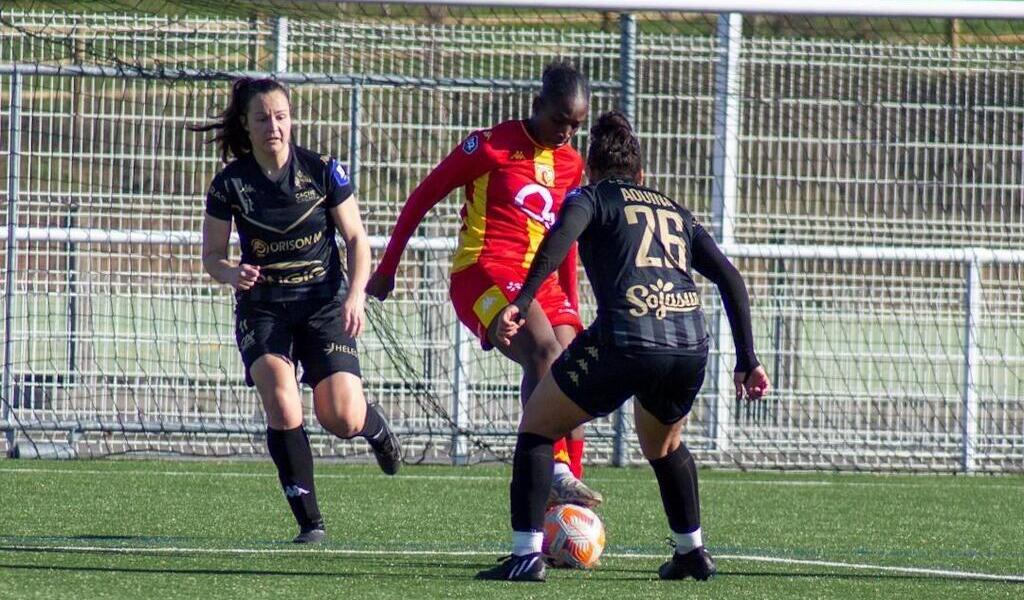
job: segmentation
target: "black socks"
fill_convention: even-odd
[[[357,435],[366,438],[372,442],[376,440],[385,429],[385,422],[375,406],[367,404],[363,428]]]
[[[685,445],[681,443],[677,449],[664,457],[649,461],[655,473],[659,485],[665,511],[672,531],[676,533],[691,533],[700,527],[700,518],[697,473],[694,460]]]
[[[546,504],[551,484],[553,467],[553,440],[531,433],[519,433],[513,460],[513,474],[510,486],[511,516],[512,529],[519,532],[530,531],[542,531]]]
[[[267,429],[267,443],[270,454],[277,468],[281,485],[290,507],[301,530],[306,531],[313,529],[323,528],[324,524],[318,506],[315,493],[313,474],[313,458],[305,428],[300,426],[294,429],[286,430]]]

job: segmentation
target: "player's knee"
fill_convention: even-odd
[[[559,356],[563,350],[557,340],[553,339],[550,342],[538,344],[532,349],[529,359],[532,368],[539,373],[543,373],[549,370],[551,366]]]
[[[359,434],[362,428],[362,423],[356,421],[355,415],[351,414],[347,411],[339,410],[332,406],[318,406],[316,409],[317,418],[322,426],[336,436],[345,439],[353,438]]]

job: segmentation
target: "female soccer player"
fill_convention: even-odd
[[[302,381],[312,388],[315,413],[322,427],[345,440],[359,435],[367,439],[383,472],[393,476],[401,463],[398,441],[377,409],[365,402],[355,339],[364,328],[365,284],[369,275],[370,249],[347,174],[336,159],[291,144],[291,109],[287,90],[275,80],[242,78],[233,84],[230,104],[217,121],[196,131],[216,130],[223,160],[235,157],[212,181],[206,201],[202,254],[204,269],[216,280],[236,289],[236,339],[245,368],[246,383],[257,388],[266,414],[268,450],[277,468],[283,491],[301,530],[295,543],[318,543],[325,535],[324,523],[316,499],[311,448],[303,424],[303,409],[296,379],[296,362],[303,367]],[[237,228],[242,257],[237,264],[227,259],[232,220]],[[347,247],[347,290],[334,230],[339,229]]]
[[[524,402],[560,352],[582,327],[578,312],[575,254],[563,261],[558,276],[545,279],[537,293],[538,302],[525,316],[524,332],[509,343],[499,340],[494,333],[495,317],[519,289],[546,229],[552,225],[566,192],[580,184],[583,168],[581,157],[568,143],[589,111],[589,84],[569,62],[554,62],[544,69],[541,93],[534,98],[531,118],[504,122],[488,130],[475,131],[447,156],[414,191],[402,209],[385,253],[367,288],[369,293],[383,300],[392,292],[399,260],[408,240],[426,213],[456,187],[466,187],[466,201],[461,211],[462,225],[451,271],[450,294],[458,318],[478,336],[484,349],[496,348],[523,367],[521,394]],[[571,502],[591,506],[599,504],[602,496],[581,483],[583,445],[582,429],[570,444],[559,438],[554,450],[557,461],[551,503]]]
[[[759,398],[769,389],[769,381],[754,352],[748,297],[742,277],[688,210],[659,192],[642,186],[640,146],[622,113],[604,113],[591,130],[587,164],[590,184],[569,194],[558,219],[542,243],[517,298],[499,314],[498,337],[514,339],[523,328],[522,315],[533,309],[537,289],[578,238],[580,255],[597,300],[597,320],[571,343],[539,384],[524,408],[514,457],[511,490],[512,556],[493,568],[478,573],[478,578],[541,582],[546,577],[541,552],[544,503],[551,481],[551,442],[582,423],[610,413],[635,394],[635,423],[642,451],[655,471],[676,548],[674,556],[659,569],[661,579],[708,578],[716,572],[714,563],[702,544],[695,460],[680,439],[682,425],[703,382],[707,353],[707,340],[699,293],[690,271],[694,269],[718,285],[729,319],[738,356],[734,377],[738,397]]]

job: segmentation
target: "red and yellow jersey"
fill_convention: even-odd
[[[401,212],[378,271],[388,275],[395,274],[400,256],[413,232],[426,213],[455,188],[464,186],[466,199],[460,213],[462,222],[457,249],[453,257],[452,272],[457,272],[475,264],[497,264],[527,270],[546,231],[553,224],[567,192],[581,184],[583,164],[579,153],[568,144],[557,148],[544,147],[531,138],[523,121],[515,120],[502,123],[490,129],[473,132],[437,166],[410,196]],[[575,251],[573,251],[559,270],[559,282],[573,304],[577,305]]]

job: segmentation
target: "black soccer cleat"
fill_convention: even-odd
[[[314,528],[312,529],[304,530],[292,540],[292,543],[299,544],[319,544],[326,538],[326,531],[322,528]]]
[[[705,548],[702,546],[684,554],[674,553],[672,559],[666,562],[658,569],[659,579],[668,580],[684,579],[690,577],[700,581],[709,580],[717,571],[715,562]]]
[[[545,562],[540,552],[518,556],[512,555],[505,558],[497,565],[491,568],[480,571],[476,574],[476,579],[487,580],[542,582],[546,580],[546,571]]]
[[[374,438],[366,438],[374,453],[377,462],[383,472],[388,475],[394,475],[398,473],[402,459],[401,454],[401,448],[399,440],[385,420],[382,429]]]

